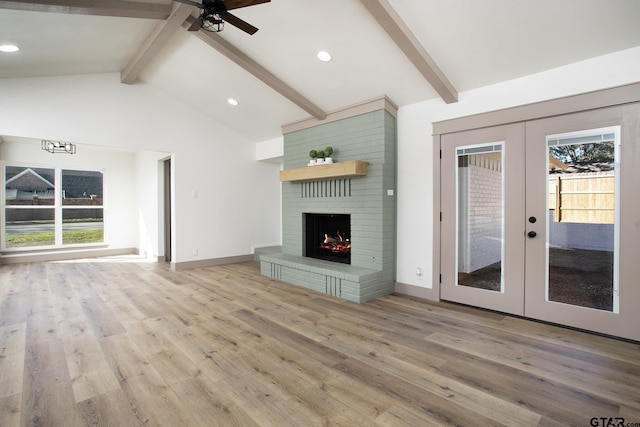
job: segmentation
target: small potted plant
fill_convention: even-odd
[[[324,160],[325,154],[323,150],[319,150],[318,149],[317,154],[316,164],[320,165],[324,163]]]
[[[324,164],[329,164],[333,163],[333,158],[331,157],[334,150],[333,149],[331,146],[327,146],[326,148],[325,146],[324,153],[325,157],[324,160]]]
[[[308,166],[312,166],[316,164],[316,159],[318,156],[318,152],[315,150],[311,150],[309,153],[309,155],[311,159],[309,162]]]

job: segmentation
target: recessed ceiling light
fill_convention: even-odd
[[[317,57],[319,60],[323,62],[327,62],[331,61],[332,57],[330,53],[326,51],[321,51],[317,53]]]
[[[230,105],[235,106],[239,105],[239,102],[236,100],[232,98],[229,98],[227,101]]]
[[[17,47],[18,46],[6,44],[8,45],[0,45],[0,51],[3,52],[9,53],[18,51],[20,49]]]

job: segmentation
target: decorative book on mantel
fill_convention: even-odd
[[[363,176],[367,175],[368,162],[355,160],[336,163],[317,165],[313,167],[305,167],[280,171],[280,182],[289,182],[313,180],[333,178],[340,178],[358,176]]]

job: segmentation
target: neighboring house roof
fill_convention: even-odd
[[[6,181],[6,189],[16,189],[26,191],[41,191],[54,188],[55,185],[30,168],[29,167]]]
[[[103,195],[103,175],[101,172],[89,171],[65,170],[64,169],[62,177],[62,188],[64,191],[64,198],[87,198],[91,195],[95,195],[100,199]]]
[[[15,173],[15,175],[7,179],[6,183],[7,199],[9,196],[9,190],[17,190],[17,192],[12,194],[12,200],[29,199],[32,195],[37,193],[40,198],[48,198],[49,192],[53,196],[54,185],[50,180],[44,177],[51,170],[43,169],[38,174],[38,169],[27,168],[18,172],[21,168],[15,167],[6,174]],[[63,197],[67,199],[78,198],[89,198],[92,194],[100,198],[103,197],[103,175],[101,172],[89,171],[63,170],[62,175],[62,183]],[[53,180],[53,176],[51,172],[51,180]],[[25,194],[29,194],[28,198]]]

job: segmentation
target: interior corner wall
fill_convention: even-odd
[[[158,259],[165,256],[164,250],[164,229],[163,225],[164,215],[163,170],[159,169],[164,159],[170,157],[171,154],[155,152],[144,151],[136,153],[135,158],[136,189],[137,197],[136,210],[132,217],[138,219],[139,228],[138,233],[139,253],[151,259]]]
[[[109,148],[170,153],[173,157],[173,263],[200,261],[251,254],[254,247],[280,241],[280,184],[278,180],[279,165],[256,161],[254,143],[199,112],[179,102],[150,85],[142,83],[127,85],[120,83],[120,73],[16,79],[0,79],[0,134],[37,139],[50,139]],[[122,221],[139,226],[141,217],[159,217],[157,201],[143,202],[146,186],[142,185],[132,201],[135,211]],[[146,161],[152,162],[145,166],[157,180],[157,158],[148,159],[138,158],[134,162],[136,168]],[[160,245],[152,238],[144,242],[137,241],[135,247]],[[157,233],[157,227],[150,226],[148,233]],[[131,235],[139,236],[135,230]]]
[[[398,182],[397,201],[398,205],[397,270],[397,282],[418,290],[414,295],[437,299],[439,294],[430,291],[439,286],[431,281],[436,276],[432,263],[434,258],[439,260],[439,255],[434,254],[434,229],[438,220],[434,215],[433,185],[435,172],[432,167],[434,163],[433,130],[432,123],[440,121],[579,94],[638,82],[640,78],[640,46],[630,49],[599,57],[529,76],[465,92],[459,93],[459,102],[447,105],[441,100],[433,100],[402,107],[398,110]],[[421,275],[417,274],[419,268],[423,271]]]

